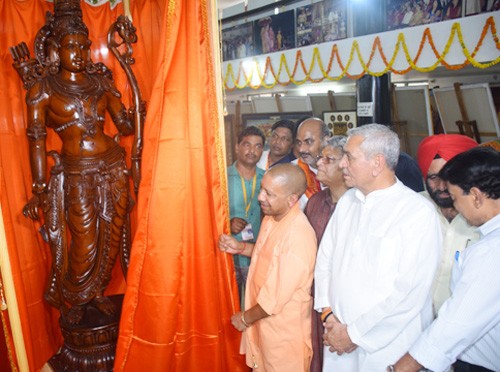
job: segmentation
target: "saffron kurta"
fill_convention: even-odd
[[[256,322],[244,332],[241,351],[246,353],[247,365],[260,372],[279,371],[287,372],[294,371],[308,371],[312,354],[311,341],[311,312],[312,304],[311,289],[316,252],[316,237],[313,229],[297,203],[279,222],[266,215],[261,226],[261,230],[254,248],[248,278],[245,297],[245,308],[249,309],[258,303],[269,316]]]

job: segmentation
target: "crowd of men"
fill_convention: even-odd
[[[330,136],[324,121],[308,117],[296,127],[291,121],[280,121],[273,126],[268,151],[264,151],[265,137],[258,128],[248,127],[239,134],[236,146],[236,162],[228,168],[231,235],[220,235],[219,249],[233,255],[242,309],[231,317],[232,325],[243,333],[240,352],[246,355],[247,365],[257,371],[449,371],[500,371],[500,153],[492,148],[482,147],[469,137],[452,134],[439,134],[425,138],[418,147],[417,161],[401,152],[398,135],[385,125],[367,124],[350,130],[346,137]]]

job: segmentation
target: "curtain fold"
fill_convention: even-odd
[[[132,219],[135,232],[117,353],[116,368],[123,370],[236,371],[247,370],[238,352],[240,335],[230,325],[230,316],[237,306],[232,259],[217,250],[216,241],[226,220],[224,168],[215,95],[207,15],[209,5],[204,1],[131,0],[133,22],[138,31],[139,42],[134,47],[135,71],[143,97],[148,103],[143,159],[143,181]],[[27,219],[22,214],[22,208],[31,195],[31,180],[26,133],[26,118],[25,91],[13,67],[8,48],[24,40],[32,54],[35,34],[44,23],[46,10],[53,11],[53,4],[42,0],[0,0],[0,152],[0,170],[3,180],[0,197],[10,258],[30,370],[38,370],[56,352],[62,341],[58,323],[58,313],[46,303],[43,297],[50,268],[50,251],[37,232],[41,224]],[[106,36],[109,26],[124,11],[121,3],[111,10],[108,4],[96,7],[82,2],[83,16],[90,33],[92,59],[96,62],[104,62],[111,70],[126,106],[130,107],[131,95],[126,77],[119,64],[106,49]],[[125,285],[117,264],[107,294],[123,293]],[[58,149],[61,141],[49,130],[48,149]],[[124,138],[121,143],[130,151],[132,138]],[[106,131],[111,134],[117,131],[107,122]]]
[[[162,28],[157,41],[160,63],[148,110],[148,119],[146,123],[144,158],[151,160],[144,167],[144,177],[139,196],[138,215],[139,222],[132,250],[132,258],[122,316],[115,369],[130,371],[145,369],[152,371],[233,371],[248,370],[238,352],[240,336],[230,325],[230,317],[237,305],[237,296],[231,257],[220,253],[217,248],[217,239],[227,215],[227,199],[225,204],[225,165],[223,161],[219,119],[217,111],[213,65],[208,18],[209,5],[204,1],[167,1],[162,17]]]

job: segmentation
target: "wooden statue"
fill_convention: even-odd
[[[42,210],[44,223],[42,230],[50,246],[52,257],[52,271],[46,295],[47,301],[61,311],[61,325],[66,343],[93,343],[83,335],[93,331],[92,326],[104,326],[107,320],[117,324],[116,303],[104,295],[115,261],[119,256],[125,275],[127,270],[130,247],[129,213],[133,203],[129,189],[129,177],[132,173],[135,190],[139,187],[142,125],[145,111],[135,79],[129,65],[132,63],[130,42],[136,42],[135,30],[127,19],[120,17],[110,30],[108,44],[125,69],[134,91],[134,105],[128,112],[121,101],[121,96],[114,84],[111,73],[102,63],[95,63],[91,60],[88,30],[83,21],[79,0],[57,0],[53,14],[48,11],[46,23],[39,31],[35,40],[36,59],[31,59],[25,43],[11,48],[15,67],[23,80],[27,93],[28,125],[27,132],[33,181],[33,195],[24,209],[25,216],[38,221]],[[106,111],[122,136],[136,134],[132,156],[132,172],[127,169],[124,150],[118,143],[119,136],[113,139],[104,133],[104,125]],[[46,130],[52,130],[63,140],[60,152],[46,152]],[[51,156],[55,162],[48,177],[46,156]],[[108,343],[108,337],[116,337],[117,329],[111,329],[109,335],[100,337]],[[125,44],[125,54],[121,55],[118,48]],[[116,41],[118,36],[122,39],[121,44]],[[89,369],[105,370],[94,366]]]

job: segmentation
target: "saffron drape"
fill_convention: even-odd
[[[136,63],[133,67],[148,107],[144,141],[143,166],[143,179],[133,219],[135,231],[115,367],[119,370],[237,371],[246,369],[238,350],[240,335],[231,327],[229,319],[237,304],[231,257],[218,252],[216,245],[217,236],[223,229],[227,215],[225,204],[225,175],[214,82],[213,63],[214,54],[210,47],[209,6],[206,1],[182,0],[132,0],[131,5],[133,21],[138,30],[139,42],[134,48]],[[52,10],[53,4],[42,0],[0,0],[0,168],[3,180],[1,200],[10,260],[12,267],[30,370],[38,370],[58,348],[62,341],[57,321],[58,313],[42,300],[50,267],[50,252],[37,232],[41,224],[22,217],[22,208],[32,193],[26,134],[25,93],[19,78],[13,68],[8,48],[24,40],[32,52],[35,34],[45,21],[45,11]],[[116,84],[121,91],[126,106],[130,106],[130,92],[124,73],[105,47],[108,27],[124,11],[120,3],[113,10],[107,5],[94,7],[82,2],[83,17],[90,31],[93,60],[103,62],[112,69]],[[117,265],[108,293],[122,293],[125,286]],[[61,144],[52,131],[48,138],[49,147],[56,148]],[[131,138],[121,141],[125,147],[130,148]],[[109,133],[113,133],[113,127],[107,124]]]

